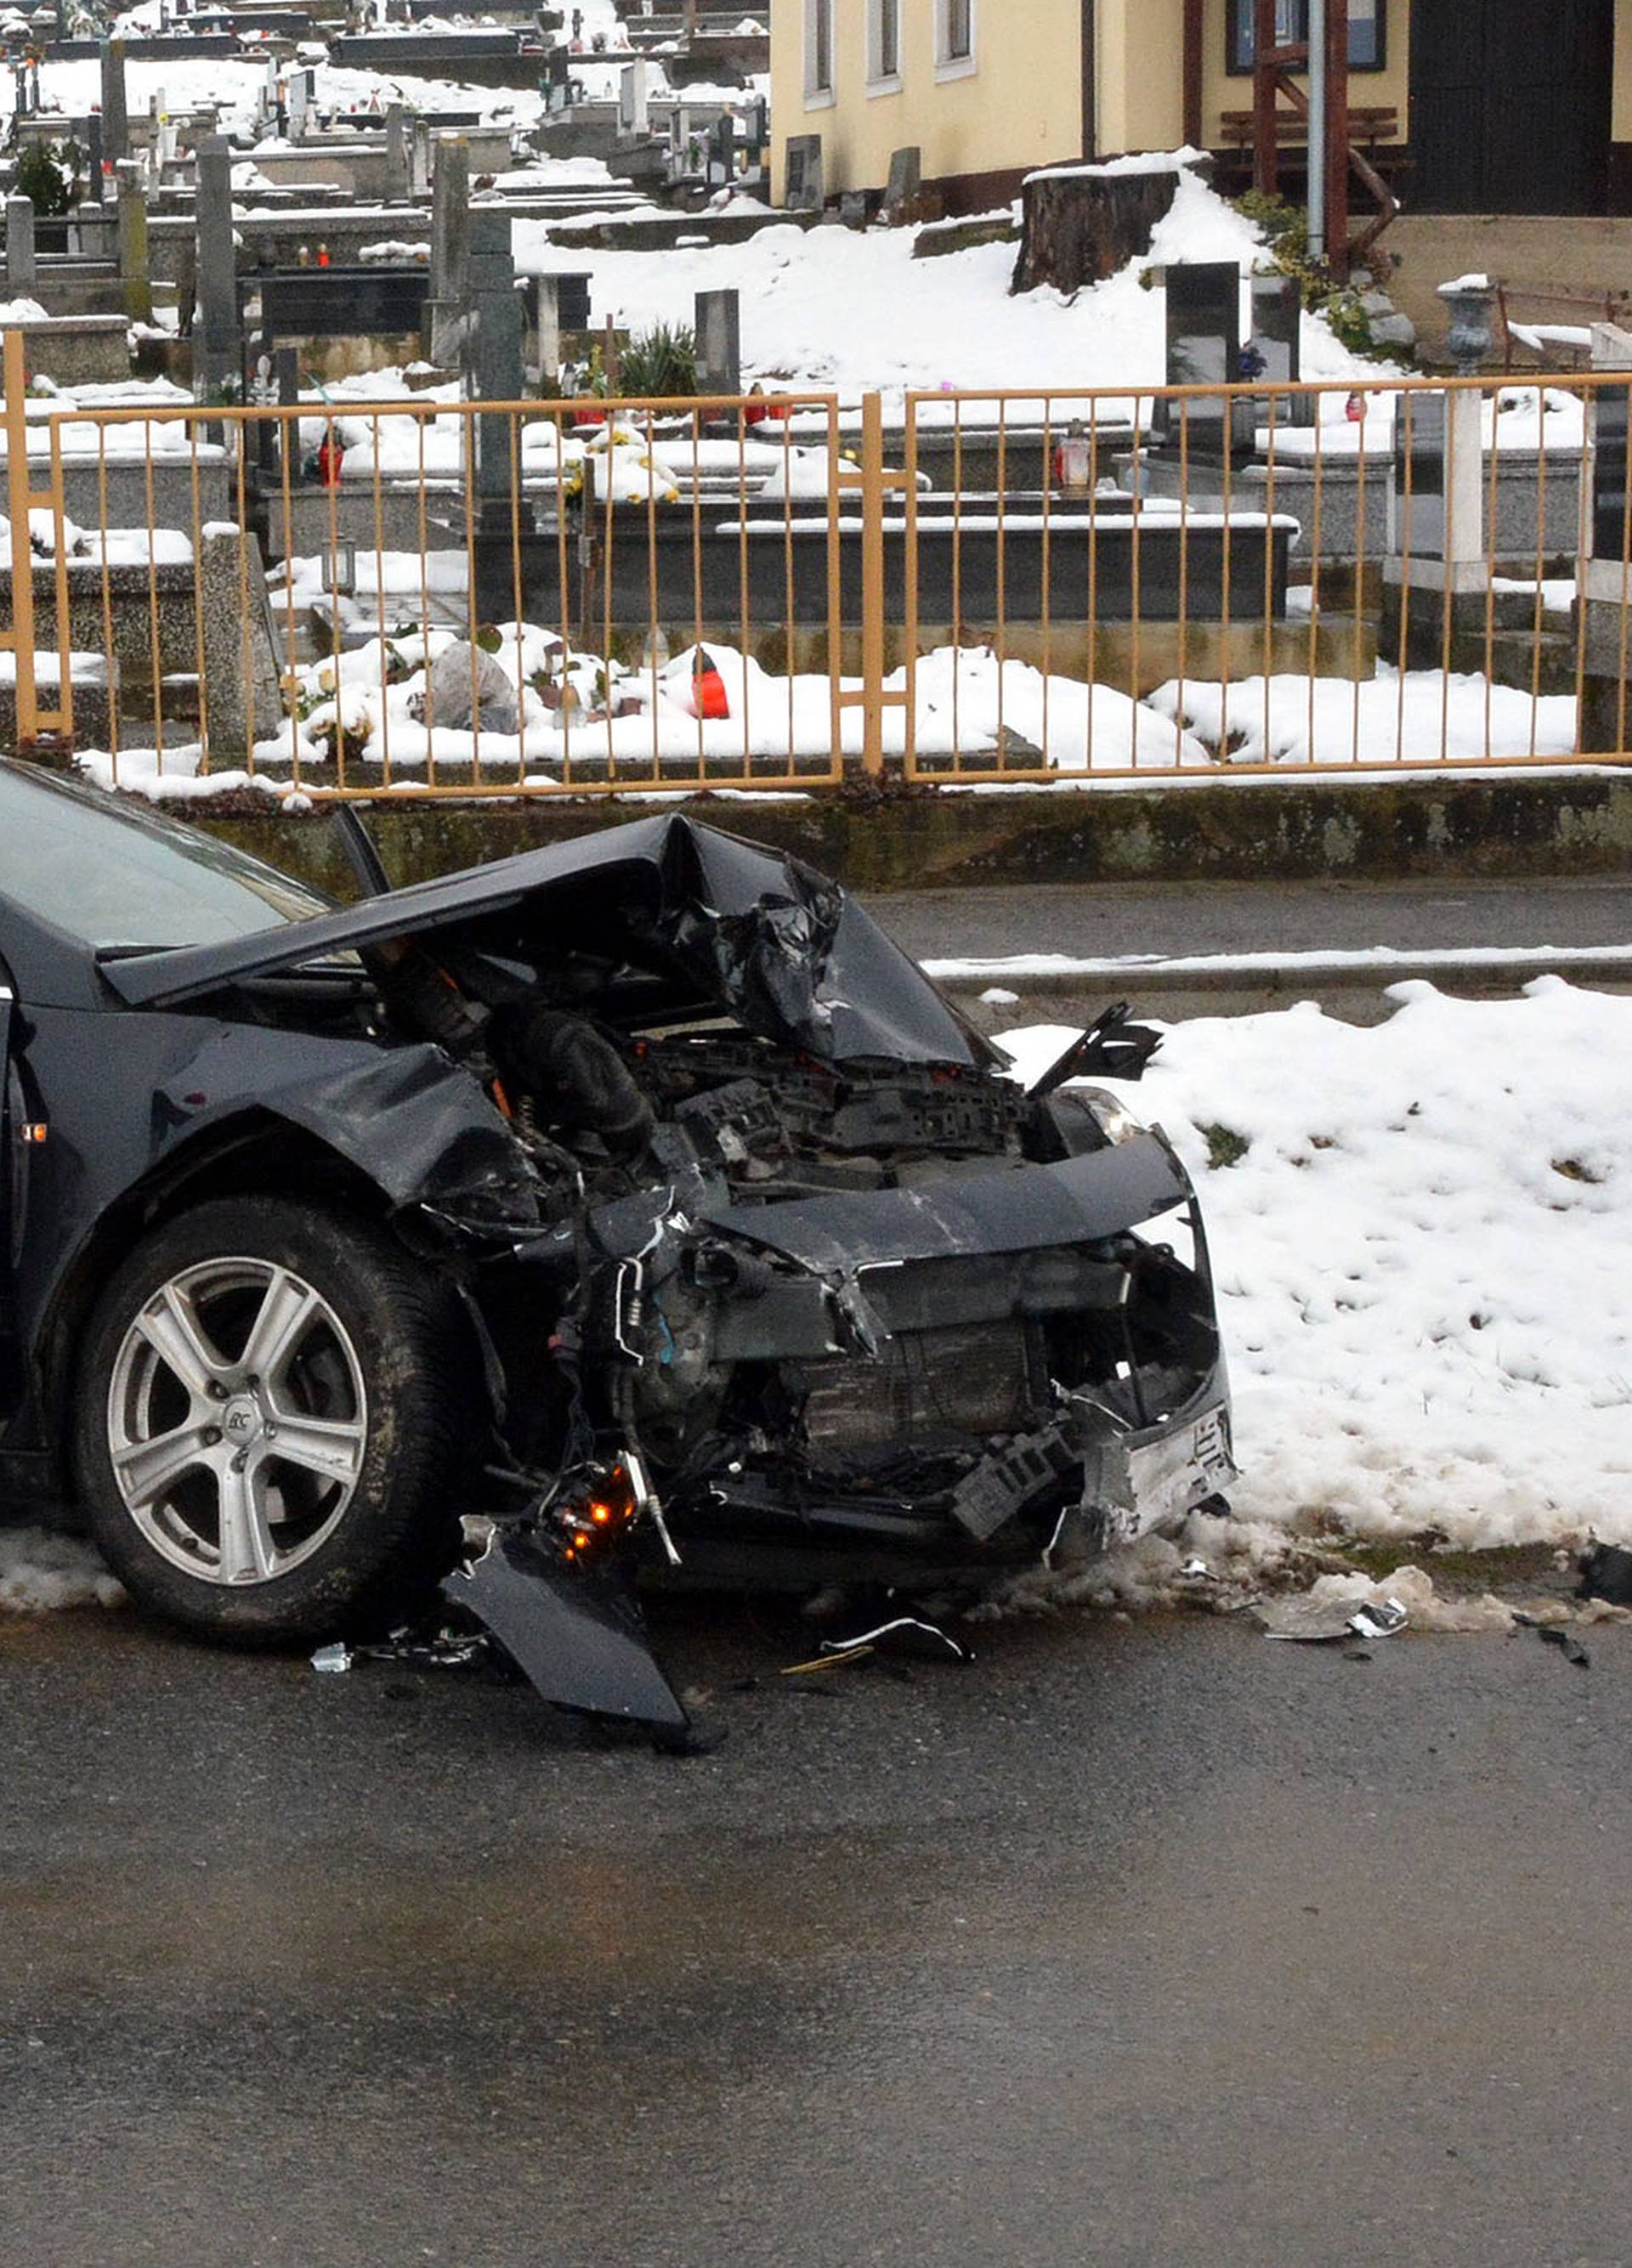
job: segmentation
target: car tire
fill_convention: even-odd
[[[477,1388],[456,1292],[362,1217],[275,1197],[212,1200],[159,1226],[119,1266],[92,1316],[79,1369],[73,1446],[77,1483],[94,1540],[137,1602],[209,1638],[247,1646],[301,1641],[359,1631],[424,1596],[456,1555],[460,1482],[468,1476]]]

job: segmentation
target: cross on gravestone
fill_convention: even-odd
[[[535,275],[528,277],[521,295],[524,316],[524,373],[529,384],[550,390],[558,380],[560,366],[560,310],[558,276]]]
[[[100,50],[103,154],[108,162],[116,164],[130,156],[125,80],[125,43],[121,38],[102,40]]]
[[[385,137],[384,195],[387,202],[402,202],[410,195],[410,188],[406,111],[399,102],[388,105],[385,115]]]
[[[470,215],[469,198],[470,171],[469,142],[461,135],[441,138],[435,145],[432,193],[429,294],[423,318],[422,349],[433,364],[445,367],[460,359],[468,313]]]
[[[201,400],[215,399],[240,379],[241,349],[237,293],[231,183],[231,145],[224,135],[210,135],[198,144],[195,202],[197,310],[194,329],[195,394]]]
[[[740,322],[740,294],[735,289],[696,292],[694,311],[698,391],[702,395],[735,396],[741,394]]]
[[[649,104],[646,61],[639,56],[622,72],[619,81],[619,132],[624,136],[645,139],[649,131]]]
[[[27,196],[11,195],[5,201],[6,240],[5,245],[6,290],[11,298],[33,296],[38,278],[35,232],[35,207]]]
[[[916,146],[909,146],[892,152],[882,209],[885,220],[894,226],[916,219],[921,191],[921,150]]]
[[[1166,336],[1165,382],[1170,386],[1209,387],[1237,384],[1240,379],[1240,272],[1234,262],[1170,263],[1165,271]],[[1201,396],[1159,404],[1156,423],[1174,446],[1210,463],[1243,454],[1241,425],[1227,398]]]
[[[153,303],[150,267],[147,208],[143,168],[137,160],[125,159],[115,166],[118,262],[123,313],[129,320],[151,323]]]
[[[818,135],[790,136],[786,146],[784,195],[784,209],[797,211],[820,211],[824,204],[822,136]]]

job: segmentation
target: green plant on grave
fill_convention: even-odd
[[[1234,200],[1235,208],[1262,230],[1266,249],[1278,272],[1297,278],[1304,307],[1323,315],[1343,346],[1356,355],[1386,360],[1396,359],[1399,350],[1378,344],[1372,335],[1370,322],[1360,294],[1334,282],[1325,264],[1311,258],[1306,216],[1303,208],[1254,188]]]
[[[15,174],[16,192],[30,199],[39,217],[61,217],[70,213],[81,198],[83,187],[82,152],[71,141],[30,141],[17,161]]]
[[[631,399],[682,398],[695,395],[698,387],[696,337],[689,327],[660,325],[633,336],[620,358],[619,392]]]

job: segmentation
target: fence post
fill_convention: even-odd
[[[883,766],[882,725],[882,688],[884,652],[883,443],[881,396],[873,391],[863,397],[861,447],[862,567],[861,650],[863,706],[863,770],[869,778],[882,776]]]
[[[30,478],[26,444],[26,388],[24,335],[13,328],[4,333],[4,423],[7,454],[8,515],[11,525],[11,622],[8,639],[15,664],[15,726],[18,752],[26,751],[37,740],[39,733],[32,553],[29,531]]]

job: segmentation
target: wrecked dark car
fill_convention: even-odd
[[[911,1591],[1176,1521],[1232,1477],[1228,1399],[1200,1213],[1174,1152],[1082,1076],[1138,1071],[1151,1042],[1112,1011],[1030,1091],[849,896],[801,865],[678,817],[653,817],[415,887],[389,890],[359,822],[342,821],[365,895],[343,909],[201,831],[18,766],[0,764],[0,924],[6,1071],[4,1476],[10,1492],[74,1507],[137,1599],[200,1633],[253,1643],[361,1630],[443,1586],[561,1703],[673,1726],[685,1719],[644,1645],[631,1579],[811,1588],[837,1580]]]

